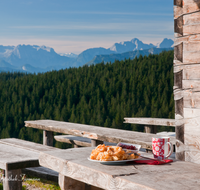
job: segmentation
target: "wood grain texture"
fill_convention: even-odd
[[[56,172],[47,168],[43,167],[30,167],[32,168],[28,168],[22,169],[22,173],[30,176],[34,176],[36,178],[41,178],[46,180],[51,181],[58,183],[58,172]]]
[[[183,43],[179,43],[181,44],[174,46],[174,58],[175,60],[179,60],[179,61],[183,62]]]
[[[182,0],[174,0],[174,5],[177,6],[182,7],[183,5],[183,4]]]
[[[61,174],[59,174],[59,185],[61,189],[62,190],[85,190],[85,183],[81,182],[65,176]]]
[[[184,48],[186,44],[187,45],[188,42],[189,44],[192,43],[196,42],[200,42],[200,34],[195,34],[197,35],[182,36],[184,37],[175,38],[174,41],[174,46],[176,46],[182,43],[184,44]],[[196,48],[198,48],[197,46]]]
[[[183,84],[182,88],[186,90],[187,89],[189,89],[193,91],[200,91],[200,80],[183,80],[182,83]]]
[[[192,64],[188,65],[182,65],[174,66],[174,73],[181,72],[179,71],[183,70],[183,80],[199,80],[200,78],[200,71],[199,73],[200,68],[200,64]]]
[[[182,116],[183,118],[183,98],[182,97],[179,99],[175,100],[175,114],[178,115]]]
[[[195,12],[200,10],[200,1],[198,0],[183,0],[184,6],[184,13],[183,11],[184,15],[186,13],[190,13]]]
[[[183,36],[183,16],[181,16],[175,19],[174,20],[174,32],[179,34],[179,35]]]
[[[42,166],[54,168],[63,175],[88,184],[99,187],[103,189],[112,190],[123,190],[146,189],[160,189],[161,186],[163,190],[164,189],[186,189],[190,188],[194,189],[198,189],[200,185],[200,181],[199,180],[200,176],[199,169],[200,171],[200,166],[193,163],[177,161],[172,163],[160,166],[152,165],[136,165],[133,163],[125,165],[115,165],[117,166],[102,165],[99,163],[92,162],[87,160],[87,157],[90,155],[92,148],[88,148],[72,149],[55,151],[41,153],[39,159]],[[52,164],[49,160],[53,160]]]
[[[175,46],[174,47],[174,60],[176,60],[182,63],[183,64],[195,64],[200,63],[200,59],[199,61],[200,55],[199,57],[200,51],[200,41],[194,41],[190,42],[183,42]]]
[[[183,103],[184,108],[200,108],[200,92],[195,92],[191,90],[187,90],[177,91],[175,89],[174,94],[174,100],[177,101],[179,100],[184,102]],[[177,105],[175,109],[177,109],[174,111],[178,114],[183,115],[183,113],[181,113],[182,102],[179,106],[179,102],[175,102],[175,105]],[[179,108],[179,112],[177,111]],[[179,107],[180,105],[180,108],[177,107]],[[181,100],[182,99],[184,100]]]
[[[145,126],[145,133],[151,133],[156,134],[157,132],[157,126]]]
[[[187,14],[193,13],[199,11],[200,9],[200,1],[198,0],[183,0],[182,4],[182,8],[180,5],[179,7],[180,3],[176,6],[174,6],[174,18],[176,18],[182,15]]]
[[[177,154],[179,152],[185,152],[185,161],[188,161],[200,164],[199,157],[200,159],[200,135],[199,137],[200,131],[200,116],[198,116],[198,117],[186,119],[184,117],[184,141],[182,141],[183,140],[177,138],[177,140],[181,140],[180,141],[178,144],[179,145],[176,150],[177,150]],[[179,132],[182,130],[178,129]],[[180,144],[183,143],[185,144]],[[177,134],[179,134],[178,132]],[[177,143],[175,144],[177,145]]]
[[[63,142],[76,145],[82,147],[91,147],[91,139],[90,139],[83,137],[79,137],[71,135],[56,135],[58,136],[54,136],[55,140],[61,142]],[[116,145],[116,143],[112,143],[106,142],[104,140],[103,144],[108,145]]]
[[[176,139],[183,143],[184,143],[184,133],[185,135],[184,130],[184,125],[179,125],[181,126],[176,126],[176,131],[175,129],[176,135]]]
[[[76,145],[79,146],[87,147],[91,147],[91,139],[90,139],[83,137],[79,137],[71,135],[56,135],[58,136],[54,136],[54,138],[56,141],[63,142]]]
[[[184,114],[184,118],[188,119],[187,118],[189,119],[190,118],[195,118],[200,116],[200,109],[188,108],[183,108],[184,112],[183,110]]]
[[[19,170],[13,170],[7,171],[5,172],[5,176],[3,180],[3,190],[22,190],[22,179],[23,175],[22,174],[21,169],[17,169]]]
[[[1,143],[0,146],[0,168],[5,170],[5,169],[9,170],[13,170],[18,169],[29,167],[35,167],[39,166],[38,157],[39,157],[39,153],[28,150],[21,148],[8,145]]]
[[[182,70],[176,73],[174,73],[174,86],[176,86],[176,88],[182,89],[182,83],[183,75],[183,71]]]
[[[178,6],[174,6],[174,19],[176,19],[181,16],[183,15],[183,8]]]
[[[39,152],[44,151],[57,150],[57,148],[44,145],[32,142],[19,139],[13,138],[5,138],[0,140],[0,144],[3,144],[1,143],[15,147],[17,147],[28,150],[39,153]]]
[[[34,121],[25,121],[25,123],[26,127],[30,127],[39,129],[43,130],[47,130],[61,133],[66,134],[70,134],[76,136],[80,136],[98,140],[103,141],[115,143],[124,142],[136,144],[140,144],[143,148],[147,149],[151,149],[152,147],[152,137],[155,137],[155,134],[149,134],[137,132],[122,130],[96,126],[79,124],[73,123],[56,121],[48,120],[38,120]],[[173,143],[175,143],[175,139],[176,138],[172,139]]]
[[[91,146],[94,147],[98,146],[99,145],[104,143],[104,141],[97,140],[91,139]]]
[[[180,113],[176,113],[177,111],[175,110],[175,117],[176,121],[178,120],[182,120],[184,117],[184,119],[188,119],[195,118],[200,116],[200,109],[196,108],[198,109],[192,108],[183,108],[183,115],[178,114]],[[176,107],[176,104],[175,105]]]
[[[196,12],[192,14],[190,14],[182,15],[178,17],[174,17],[177,19],[174,19],[174,32],[180,34],[182,36],[197,34],[199,34],[200,32],[200,20],[199,18],[200,12]]]
[[[53,141],[54,137],[53,136],[53,132],[44,130],[43,133],[43,145],[49,146],[53,146]]]
[[[175,121],[174,119],[170,119],[154,118],[144,118],[140,117],[142,118],[124,118],[125,122],[124,123],[140,124],[147,125],[154,125],[169,126],[175,126]]]

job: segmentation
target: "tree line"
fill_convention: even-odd
[[[14,137],[42,143],[42,131],[24,127],[24,121],[29,120],[50,119],[55,120],[94,125],[98,126],[137,131],[144,132],[144,126],[139,125],[123,124],[123,117],[145,117],[168,118],[174,118],[173,78],[173,51],[162,52],[158,55],[141,56],[132,60],[128,59],[121,61],[116,60],[114,63],[101,63],[94,65],[49,72],[37,74],[11,73],[0,73],[0,138]],[[174,129],[170,127],[164,127],[162,126],[157,128],[160,131],[166,130],[173,131]],[[64,147],[59,142],[54,145],[58,147]]]

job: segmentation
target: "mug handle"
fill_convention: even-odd
[[[171,142],[167,142],[168,145],[169,143],[170,149],[169,154],[166,156],[168,159],[169,155],[170,157],[173,152],[173,144]]]

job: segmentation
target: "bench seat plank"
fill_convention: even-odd
[[[54,136],[55,140],[61,142],[67,143],[69,144],[73,144],[78,146],[87,147],[91,147],[91,139],[83,137],[81,137],[70,135],[56,135],[58,136]],[[105,145],[116,145],[116,143],[114,143],[104,142]]]
[[[57,150],[57,148],[49,146],[44,145],[37,143],[32,142],[19,139],[15,138],[5,138],[0,140],[0,144],[5,144],[10,145],[14,147],[17,147],[29,150],[36,152],[46,151]]]
[[[75,123],[57,121],[49,120],[36,120],[34,121],[25,121],[25,126],[39,129],[43,130],[52,131],[60,133],[89,138],[92,139],[103,141],[115,143],[121,142],[125,142],[135,144],[140,144],[143,148],[148,149],[152,149],[152,137],[155,137],[159,135],[143,133],[139,132],[123,130],[96,126],[79,124]],[[175,137],[170,137],[172,143],[175,144]]]
[[[138,164],[136,165],[133,163],[122,165],[105,165],[87,160],[93,148],[90,147],[86,148],[72,149],[53,151],[40,153],[39,161],[42,166],[47,167],[56,171],[63,175],[88,184],[108,190],[118,189],[122,190],[129,189],[189,189],[198,189],[200,185],[200,172],[200,166],[193,163],[177,161],[177,160],[169,164],[163,165],[142,165]],[[144,153],[144,156],[148,156],[150,154]]]

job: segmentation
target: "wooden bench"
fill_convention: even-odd
[[[48,145],[52,145],[47,143],[53,141],[51,140],[47,140],[52,138],[53,138],[53,132],[55,132],[72,135],[75,136],[83,137],[91,139],[91,145],[94,146],[104,143],[104,141],[112,143],[126,142],[128,143],[137,144],[141,145],[142,148],[147,149],[152,149],[152,137],[154,137],[159,136],[159,135],[147,133],[143,133],[132,131],[123,130],[96,126],[79,124],[75,123],[57,121],[49,120],[37,120],[33,121],[25,121],[25,126],[40,129],[44,131],[44,138],[46,139],[44,142]],[[175,137],[170,137],[172,143],[175,144],[176,140]]]
[[[81,137],[70,135],[56,135],[58,136],[54,136],[54,139],[57,141],[66,143],[71,144],[72,144],[74,148],[81,147],[91,147],[91,139],[83,137]],[[103,141],[105,142],[102,142],[106,145],[116,145],[116,143],[111,143]]]
[[[23,176],[22,169],[33,167],[40,167],[39,160],[38,160],[40,152],[59,150],[56,148],[39,144],[19,139],[11,138],[7,138],[9,139],[1,139],[0,142],[0,168],[4,170],[4,174],[3,185],[4,190],[18,190],[22,189],[22,178]],[[56,180],[56,175],[58,176],[57,172],[49,170],[50,169],[41,168],[38,170],[43,170],[43,175],[41,176],[45,178],[44,172],[46,169],[46,179],[52,179]],[[23,170],[23,172],[27,172],[27,173],[31,174],[31,170]],[[12,176],[16,176],[16,180],[12,178],[14,177]],[[39,173],[38,175],[35,177],[39,177]]]

